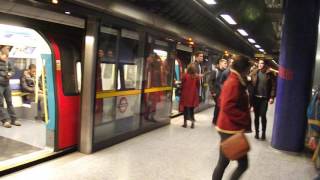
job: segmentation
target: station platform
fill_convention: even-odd
[[[213,108],[211,108],[196,114],[196,124],[195,129],[190,129],[190,124],[187,129],[181,127],[183,117],[179,116],[171,120],[171,125],[158,129],[89,155],[82,154],[77,152],[65,156],[3,177],[3,180],[32,179],[47,179],[58,180],[66,179],[89,180],[194,180],[206,180],[210,179],[218,158],[218,144],[220,139],[218,134],[215,129],[211,124]],[[251,144],[251,150],[249,154],[249,168],[241,178],[245,180],[311,180],[318,174],[310,158],[303,154],[296,154],[279,151],[270,146],[271,134],[272,132],[274,105],[269,106],[268,115],[267,139],[264,141],[254,139],[254,133],[248,134],[248,137]],[[231,162],[224,175],[224,179],[229,179],[230,175],[236,166],[236,162]]]

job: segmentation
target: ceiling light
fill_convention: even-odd
[[[204,2],[210,5],[216,4],[215,0],[203,0]]]
[[[52,0],[53,5],[54,4],[58,4],[58,0]]]
[[[65,15],[66,14],[70,15],[72,13],[69,11],[65,11]]]
[[[260,52],[264,52],[264,49],[259,49]]]
[[[261,48],[261,46],[259,45],[253,45],[257,48]]]
[[[248,36],[248,34],[245,30],[241,29],[237,29],[238,32],[243,36]]]
[[[250,38],[248,38],[248,41],[253,44],[257,42],[253,39],[251,38]]]
[[[220,16],[227,22],[231,25],[236,25],[237,24],[233,18],[229,15],[225,14],[221,14]]]

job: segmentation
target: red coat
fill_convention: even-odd
[[[245,83],[238,73],[232,70],[228,78],[224,83],[220,97],[220,111],[218,116],[217,125],[216,127],[218,131],[225,132],[223,133],[233,134],[243,130],[247,131],[251,131],[251,121],[249,103],[249,98],[247,90]]]
[[[180,101],[179,108],[180,111],[183,111],[183,107],[195,107],[199,105],[199,88],[200,80],[198,76],[193,77],[188,74],[185,74],[182,78],[182,84],[181,88],[182,88]]]

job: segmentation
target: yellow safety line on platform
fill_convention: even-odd
[[[124,96],[135,95],[142,94],[142,90],[128,90],[126,91],[115,91],[97,92],[96,95],[96,99],[100,99],[119,96]],[[172,90],[172,87],[157,87],[155,88],[149,88],[144,90],[144,93],[148,93],[164,91],[168,91]]]

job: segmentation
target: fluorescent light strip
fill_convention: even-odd
[[[233,18],[229,15],[225,14],[221,14],[220,16],[227,22],[231,25],[236,25],[237,24]]]
[[[261,48],[261,46],[259,45],[253,45],[257,48]]]
[[[212,5],[216,4],[215,0],[203,0],[204,2],[210,5]]]
[[[248,34],[245,30],[241,29],[237,29],[238,32],[243,36],[248,36]]]
[[[253,44],[257,42],[253,39],[251,38],[250,38],[248,38],[248,41]]]

